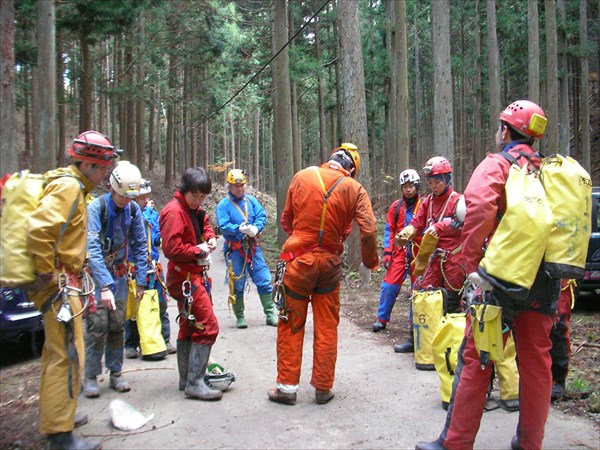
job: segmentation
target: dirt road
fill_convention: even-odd
[[[162,361],[125,360],[124,368],[126,379],[133,385],[130,393],[120,394],[108,389],[108,375],[103,376],[100,383],[102,395],[97,399],[81,398],[80,409],[90,415],[89,423],[77,430],[78,434],[101,440],[104,448],[312,448],[413,448],[418,440],[433,440],[438,435],[446,413],[441,409],[436,372],[415,371],[412,356],[394,354],[389,346],[384,347],[376,343],[373,334],[359,329],[344,317],[341,322],[336,382],[334,388],[337,397],[328,404],[319,406],[314,403],[314,390],[309,384],[312,361],[312,320],[308,320],[301,385],[296,406],[288,406],[271,403],[267,397],[267,389],[274,387],[276,372],[276,328],[266,326],[256,291],[252,288],[246,297],[248,330],[235,329],[235,320],[226,305],[227,288],[224,284],[224,266],[222,254],[215,252],[211,271],[215,309],[220,322],[221,332],[212,354],[222,365],[236,373],[238,379],[225,394],[222,401],[213,403],[185,399],[177,386],[178,376],[175,354]],[[565,415],[552,409],[546,429],[544,448],[553,449],[582,448],[599,448],[599,433],[592,421]],[[500,410],[485,413],[476,445],[480,449],[509,449],[519,415]],[[114,429],[109,421],[108,404],[115,398],[125,400],[146,415],[154,413],[154,419],[136,432],[124,432]],[[169,311],[172,322],[176,315],[176,305],[170,302]],[[173,342],[178,328],[173,322]]]

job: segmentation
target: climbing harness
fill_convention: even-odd
[[[289,321],[288,315],[289,312],[286,308],[285,298],[286,292],[284,283],[283,283],[285,274],[286,266],[286,262],[282,260],[277,263],[274,283],[273,296],[273,302],[278,310],[278,315],[279,319],[286,323]]]
[[[192,284],[190,280],[190,274],[188,273],[187,279],[182,282],[183,306],[180,313],[176,319],[176,323],[181,326],[183,322],[187,320],[190,327],[194,327],[202,331],[206,330],[203,324],[197,322],[192,310],[194,300],[192,294]]]

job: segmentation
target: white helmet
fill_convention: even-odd
[[[151,181],[142,178],[141,180],[139,194],[140,196],[149,194],[152,192],[151,185]]]
[[[399,182],[401,186],[407,183],[419,184],[420,180],[420,177],[417,171],[413,169],[405,169],[399,176]]]
[[[462,224],[464,221],[466,214],[466,205],[464,195],[461,195],[456,204],[455,213],[457,221]]]
[[[138,196],[142,177],[139,169],[128,161],[120,161],[111,173],[110,180],[110,184],[113,190],[119,195],[123,197],[127,197],[133,199]]]
[[[230,387],[231,383],[235,381],[236,377],[235,373],[231,372],[227,372],[220,374],[209,374],[205,375],[204,380],[206,385],[207,385],[212,389],[216,389],[221,391],[225,391]]]

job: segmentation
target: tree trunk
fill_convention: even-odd
[[[539,25],[538,0],[528,0],[528,86],[528,94],[529,100],[539,104],[540,102],[540,88],[539,83],[540,61],[539,34]]]
[[[397,28],[398,40],[398,67],[397,72],[399,76],[398,78],[397,115],[399,121],[398,126],[398,163],[395,174],[409,167],[410,132],[409,127],[410,121],[408,103],[409,103],[408,80],[409,76],[408,67],[408,43],[406,17],[406,2],[397,2],[395,14],[395,23]]]
[[[141,14],[138,21],[138,34],[137,38],[139,43],[137,47],[137,65],[136,100],[136,145],[136,164],[143,173],[145,166],[145,152],[146,148],[145,139],[145,111],[144,90],[145,76],[144,57],[145,49],[144,26],[144,15]]]
[[[338,3],[338,25],[340,48],[339,56],[341,69],[342,97],[342,119],[343,140],[354,144],[358,147],[361,158],[361,164],[358,179],[369,193],[371,189],[368,143],[367,120],[363,60],[359,22],[359,3],[355,0],[347,0]],[[359,235],[357,227],[353,227],[354,231],[348,240],[348,265],[353,270],[358,270],[361,260]]]
[[[416,156],[416,161],[413,161],[413,164],[421,164],[424,159],[425,148],[422,137],[424,135],[424,131],[422,117],[422,94],[421,85],[420,50],[419,31],[417,21],[418,15],[415,14],[413,25],[413,31],[415,38],[415,79],[414,83],[415,99],[415,117],[416,139],[416,145],[417,149]],[[418,0],[416,7],[419,8],[419,3]]]
[[[293,159],[293,171],[294,173],[298,171],[302,168],[300,138],[300,125],[298,112],[297,91],[297,84],[295,80],[290,80],[291,109],[292,125],[292,137]],[[295,34],[295,29],[293,7],[293,2],[288,5],[288,24],[289,28],[288,39]],[[290,44],[290,49],[294,44],[294,40]]]
[[[500,80],[500,71],[499,54],[496,24],[496,4],[495,0],[487,0],[487,22],[488,30],[487,34],[488,46],[489,87],[490,106],[489,129],[485,136],[492,136],[498,125],[498,118],[502,107],[501,103]]]
[[[61,32],[60,34],[57,34],[56,43],[56,84],[57,106],[57,122],[58,126],[57,131],[57,166],[61,167],[65,165],[66,137],[66,114],[64,80],[65,66],[63,56],[63,36]]]
[[[34,150],[33,166],[35,171],[44,172],[55,167],[56,163],[56,147],[57,143],[56,134],[56,67],[55,12],[55,3],[51,1],[39,1],[38,6],[38,50],[37,54],[38,72],[38,81],[37,85],[38,93],[38,122],[36,126],[38,148]]]
[[[558,83],[558,67],[557,44],[556,5],[555,0],[545,0],[546,24],[546,49],[547,71],[546,102],[547,106],[545,111],[548,123],[544,137],[545,144],[543,147],[546,153],[553,153],[559,150],[559,129],[560,125],[559,118],[559,107],[558,98],[559,94]]]
[[[449,3],[444,1],[433,1],[431,5],[432,19],[432,35],[434,78],[433,149],[433,153],[438,156],[443,156],[453,163],[454,151],[453,97],[450,52],[450,22]]]
[[[293,157],[292,124],[290,82],[289,71],[289,55],[286,47],[273,61],[272,68],[274,127],[273,126],[275,167],[277,175],[275,188],[277,203],[277,217],[281,217],[287,193],[287,189],[293,175]],[[287,2],[283,0],[274,0],[273,5],[273,19],[274,23],[273,42],[273,53],[278,52],[286,44],[288,35],[287,12]],[[280,226],[278,232],[278,244],[280,248],[285,241],[286,236]]]
[[[92,129],[92,115],[91,115],[93,99],[92,86],[92,65],[89,53],[89,44],[87,36],[84,32],[80,37],[81,55],[81,65],[82,71],[80,79],[80,109],[79,130],[81,132]]]
[[[399,67],[399,39],[395,12],[401,2],[395,2],[391,1],[385,3],[386,9],[387,20],[389,31],[388,48],[390,72],[390,81],[388,87],[388,116],[387,141],[386,150],[387,156],[385,164],[387,174],[393,174],[398,173],[398,156],[400,152],[399,143],[398,127],[399,123],[398,110],[398,86],[400,74],[398,73]]]
[[[2,162],[2,174],[15,172],[19,169],[19,165],[17,148],[16,82],[14,44],[15,38],[15,21],[14,0],[2,0],[0,4],[0,84],[1,91],[0,114],[0,158]]]
[[[477,59],[473,88],[474,92],[473,125],[474,123],[474,160],[472,160],[472,167],[476,167],[485,157],[486,153],[486,148],[483,139],[483,118],[482,114],[483,100],[483,94],[481,70],[482,40],[480,22],[480,1],[476,0],[476,5],[474,23],[475,54]]]
[[[579,8],[580,30],[580,47],[587,50],[582,54],[580,63],[581,69],[581,93],[580,97],[581,101],[581,165],[590,173],[592,172],[591,161],[590,136],[590,116],[589,93],[589,70],[588,53],[587,49],[588,45],[587,14],[587,0],[580,0]]]
[[[320,37],[319,33],[320,29],[319,25],[320,21],[319,17],[315,17],[315,46],[316,58],[318,66],[317,74],[318,90],[317,92],[318,96],[319,122],[319,131],[320,161],[324,161],[327,157],[328,153],[326,120],[325,115],[325,99],[323,75],[323,68],[321,64]]]

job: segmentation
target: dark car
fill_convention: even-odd
[[[592,231],[589,244],[584,276],[580,281],[579,292],[593,292],[600,295],[600,217],[599,213],[600,203],[600,187],[593,187],[592,192]]]
[[[39,354],[43,343],[43,324],[42,315],[36,308],[33,302],[31,302],[26,293],[18,289],[6,288],[2,287],[0,301],[0,344],[21,342],[30,345],[34,354]]]

